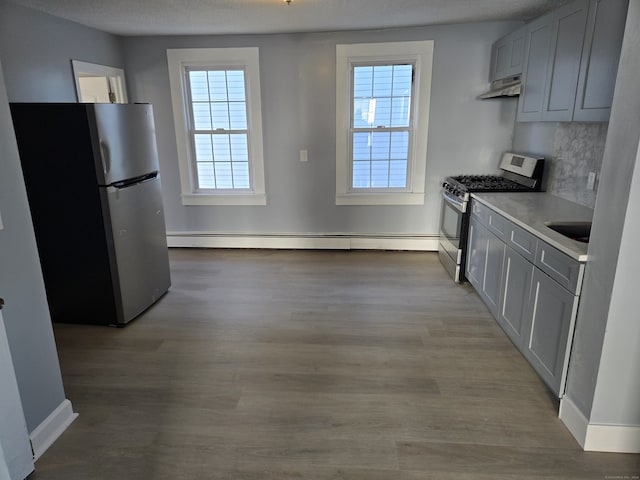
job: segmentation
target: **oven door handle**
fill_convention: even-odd
[[[444,189],[442,192],[443,199],[461,213],[465,213],[466,211],[467,202],[458,198],[457,196],[451,194]]]

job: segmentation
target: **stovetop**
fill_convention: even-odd
[[[533,189],[509,179],[496,175],[459,175],[461,176],[449,177],[446,180],[462,191],[473,192],[491,191],[495,192],[506,191],[529,191]]]

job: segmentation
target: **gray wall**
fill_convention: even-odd
[[[0,295],[7,301],[3,314],[20,392],[29,432],[38,426],[65,398],[44,287],[22,174],[2,74],[0,66],[0,211],[4,227],[0,232]]]
[[[76,102],[75,86],[72,74],[71,59],[79,60],[122,68],[123,64],[121,38],[71,22],[13,4],[6,0],[0,0],[0,57],[3,63],[7,93],[10,102]]]
[[[29,432],[38,426],[65,398],[54,339],[16,144],[7,101],[24,101],[75,101],[75,89],[70,66],[70,59],[79,59],[96,63],[108,63],[116,66],[123,65],[119,42],[117,38],[0,0],[0,54],[4,75],[0,71],[0,210],[5,228],[0,231],[0,295],[6,299],[7,305],[3,312],[27,424]],[[71,237],[73,232],[60,232]]]
[[[490,50],[492,42],[518,25],[511,22],[498,22],[374,31],[273,35],[172,37],[132,37],[125,39],[126,65],[130,100],[154,104],[168,231],[238,233],[353,233],[436,234],[438,230],[441,181],[447,174],[496,171],[500,154],[511,147],[516,101],[512,99],[480,101],[474,98],[487,87]],[[426,185],[426,206],[335,206],[335,47],[337,43],[357,43],[420,40],[435,40]],[[256,45],[260,50],[266,188],[268,205],[264,207],[183,206],[181,202],[175,137],[166,56],[167,48],[235,47]],[[298,162],[299,149],[308,149],[309,162]]]
[[[599,179],[607,133],[607,123],[587,123],[569,122],[565,123],[545,122],[515,123],[513,150],[520,152],[544,156],[546,160],[544,184],[545,190],[555,195],[594,209],[597,194],[598,182],[595,190],[587,190],[587,179],[589,172],[595,172]]]
[[[637,251],[638,203],[627,208],[630,198],[637,197],[637,191],[630,192],[636,161],[640,136],[640,84],[637,77],[640,66],[640,2],[633,0],[630,4],[602,168],[589,249],[590,261],[587,265],[576,326],[572,356],[568,374],[567,395],[592,423],[640,425],[640,383],[638,379],[638,320],[637,289],[628,289],[632,285],[637,286],[637,274],[640,263]],[[598,403],[593,404],[597,385]],[[619,263],[619,252],[627,256]],[[629,248],[629,242],[633,242],[633,248]]]

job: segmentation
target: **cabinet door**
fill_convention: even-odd
[[[490,81],[501,79],[507,77],[521,74],[522,71],[525,47],[526,30],[524,27],[506,35],[492,45]]]
[[[578,301],[578,297],[574,295],[538,269],[534,269],[531,290],[530,312],[531,322],[527,332],[523,352],[533,367],[556,395],[561,395],[564,390],[568,361]]]
[[[589,4],[587,0],[578,0],[554,12],[550,55],[546,82],[544,107],[542,114],[542,121],[571,121],[573,117],[582,50]]]
[[[605,122],[609,119],[613,96],[628,6],[628,0],[592,0],[590,6],[579,78],[577,95],[573,119],[577,121],[594,121]]]
[[[527,25],[526,36],[527,46],[523,65],[522,84],[522,89],[519,100],[518,106],[517,121],[523,122],[530,121],[540,121],[542,117],[542,109],[544,101],[547,68],[552,31],[552,19],[548,14]]]
[[[484,238],[487,234],[485,229],[481,226],[477,217],[473,214],[470,220],[468,236],[468,241],[466,263],[466,277],[479,293],[482,289],[482,279],[484,275],[484,269],[486,253],[486,242]]]
[[[482,225],[477,217],[471,216],[468,241],[468,251],[466,269],[467,278],[479,294],[493,315],[497,317],[499,299],[501,291],[502,269],[505,247],[504,243]]]
[[[529,329],[529,308],[531,284],[534,268],[532,264],[508,246],[505,250],[503,273],[503,285],[497,319],[505,332],[519,349],[523,348],[525,331]]]
[[[482,286],[480,293],[486,304],[493,315],[497,317],[502,281],[502,269],[504,256],[505,244],[491,232],[486,231],[485,241],[484,239],[486,253]]]

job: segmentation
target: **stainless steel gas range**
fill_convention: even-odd
[[[539,191],[541,187],[544,159],[508,152],[503,154],[500,164],[501,175],[464,175],[446,178],[443,184],[443,204],[441,212],[440,229],[439,253],[440,261],[456,283],[465,282],[464,270],[466,254],[469,217],[468,205],[471,192],[524,192]]]

